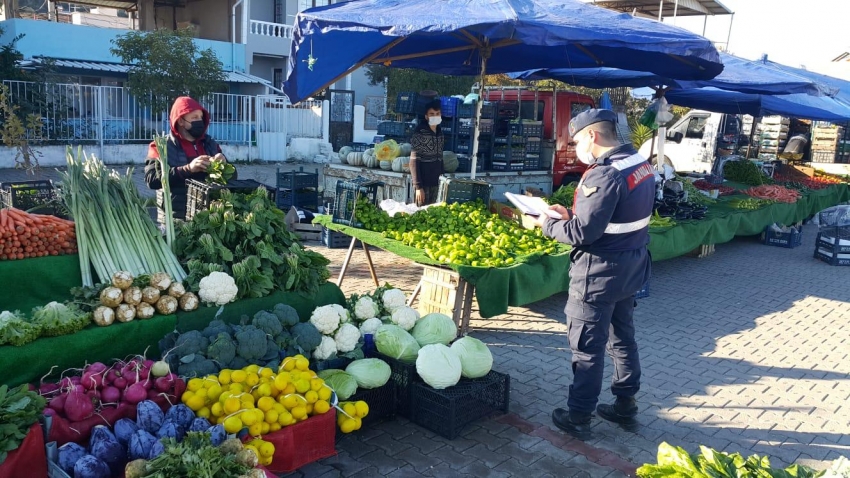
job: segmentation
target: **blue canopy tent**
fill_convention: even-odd
[[[737,114],[748,114],[755,117],[775,115],[804,118],[818,120],[842,122],[850,120],[850,106],[834,98],[827,96],[813,96],[805,94],[777,95],[763,95],[742,93],[714,88],[695,88],[678,90],[673,89],[666,92],[665,97],[672,104],[724,113]]]
[[[653,73],[612,68],[599,68],[579,69],[575,68],[537,69],[509,74],[511,78],[530,80],[553,79],[574,85],[595,88],[624,87],[666,87],[672,90],[676,89],[713,88],[751,94],[783,94],[804,93],[813,95],[834,94],[836,89],[826,83],[772,63],[747,60],[730,54],[720,53],[725,68],[719,75],[711,79],[690,81],[673,79]]]
[[[297,15],[290,54],[289,73],[283,87],[291,102],[296,103],[366,64],[375,63],[398,68],[414,68],[451,75],[484,75],[488,73],[505,73],[535,68],[578,67],[610,67],[646,71],[671,78],[697,80],[714,78],[722,71],[719,55],[709,40],[677,27],[614,12],[573,0],[361,0],[305,10]],[[477,129],[473,142],[473,176],[477,157]],[[480,118],[480,101],[475,121]]]

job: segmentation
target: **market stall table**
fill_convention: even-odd
[[[480,317],[487,318],[506,313],[509,306],[521,306],[541,300],[568,289],[569,254],[530,256],[524,262],[505,268],[490,268],[443,264],[428,257],[424,251],[385,237],[380,233],[333,223],[329,216],[318,216],[315,222],[328,228],[351,236],[353,240],[345,263],[349,263],[357,241],[383,249],[424,266],[448,267],[473,288],[478,301]],[[733,237],[759,234],[772,223],[791,224],[801,221],[828,207],[850,200],[850,187],[844,183],[821,189],[808,191],[794,204],[776,203],[757,210],[737,210],[728,205],[729,199],[724,198],[710,208],[705,219],[682,221],[675,226],[663,229],[651,229],[649,249],[655,262],[684,255],[702,246],[729,242]],[[468,316],[456,308],[454,312],[461,315],[463,321],[468,321]],[[370,272],[377,277],[370,260]]]

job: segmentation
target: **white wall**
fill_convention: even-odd
[[[104,145],[102,154],[99,146],[88,146],[83,148],[84,152],[100,157],[108,164],[128,164],[143,165],[147,154],[148,145],[136,144],[134,145]],[[61,167],[66,165],[66,146],[44,146],[36,149],[41,155],[38,160],[41,167]],[[258,158],[257,148],[243,145],[236,146],[232,145],[221,145],[223,153],[228,159],[236,161],[245,161]],[[0,169],[9,169],[15,167],[15,149],[6,147],[0,147]]]

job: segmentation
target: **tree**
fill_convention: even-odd
[[[128,72],[128,87],[130,91],[142,105],[151,107],[153,111],[168,111],[176,97],[187,95],[199,99],[224,89],[225,77],[222,64],[211,49],[201,50],[193,40],[191,29],[173,30],[161,29],[151,32],[132,31],[113,40],[114,47],[110,49],[112,53],[121,58],[122,62],[132,65]]]
[[[34,88],[29,98],[13,98],[9,88],[2,81],[20,81],[35,82],[43,79],[42,75],[22,69],[19,64],[25,57],[16,49],[16,44],[24,35],[19,35],[8,44],[0,46],[0,142],[7,147],[14,148],[16,152],[15,161],[16,167],[25,169],[29,172],[34,172],[38,167],[39,152],[33,148],[32,143],[43,140],[43,124],[38,114],[39,106],[44,101],[40,90]],[[0,36],[4,32],[0,27]]]

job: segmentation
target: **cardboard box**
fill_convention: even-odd
[[[504,220],[519,223],[523,228],[530,229],[535,228],[534,218],[523,214],[516,208],[509,204],[500,202],[491,198],[489,209],[492,213],[497,215]]]

